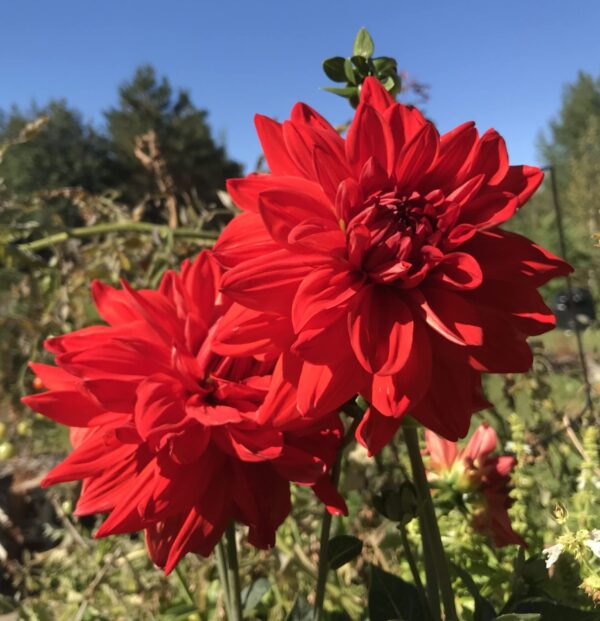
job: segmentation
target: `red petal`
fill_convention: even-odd
[[[401,417],[395,417],[385,416],[372,407],[367,410],[356,431],[356,437],[359,442],[368,449],[370,457],[377,453],[393,439],[401,424]]]
[[[349,318],[350,340],[355,354],[359,361],[367,371],[384,375],[393,374],[402,368],[406,361],[412,346],[414,321],[410,309],[402,300],[398,292],[391,288],[375,285],[370,285],[362,289],[355,297],[350,307]]]
[[[267,117],[260,115],[255,115],[255,125],[263,150],[268,165],[271,171],[275,175],[281,175],[302,176],[301,172],[293,161],[288,152],[283,136],[282,125]]]
[[[346,138],[346,154],[347,160],[357,176],[367,161],[373,156],[383,170],[387,170],[389,157],[393,155],[393,140],[389,127],[378,112],[370,106],[365,104],[360,104]]]
[[[302,262],[302,258],[292,254],[286,250],[280,250],[244,262],[225,274],[222,281],[222,290],[230,297],[241,304],[257,310],[276,313],[282,315],[289,315],[292,302],[298,287],[303,279],[310,273],[311,267]]]
[[[454,343],[461,345],[481,345],[483,341],[483,334],[481,326],[481,321],[474,306],[468,302],[460,295],[447,290],[431,287],[424,287],[420,290],[415,289],[408,291],[414,301],[420,308],[428,325],[445,338]]]
[[[457,446],[455,442],[451,442],[439,436],[427,428],[425,431],[425,438],[426,446],[430,459],[429,468],[435,471],[448,470],[454,463],[457,456]]]
[[[369,105],[381,113],[385,112],[388,108],[396,103],[393,98],[377,78],[370,76],[364,80],[361,88],[360,97],[360,102]]]

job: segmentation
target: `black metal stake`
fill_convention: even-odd
[[[581,333],[579,329],[573,304],[573,288],[570,274],[566,274],[565,278],[567,290],[567,308],[572,322],[573,322],[577,345],[579,360],[582,376],[584,383],[586,404],[584,410],[588,409],[593,415],[592,391]],[[551,187],[554,208],[559,239],[560,250],[563,260],[568,261],[567,255],[566,240],[564,232],[562,211],[560,205],[555,172],[553,166],[546,166],[541,169],[550,173]]]

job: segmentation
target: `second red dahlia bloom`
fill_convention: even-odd
[[[526,166],[510,166],[504,140],[492,129],[480,136],[472,123],[466,123],[442,136],[416,109],[395,103],[376,78],[367,78],[362,88],[361,101],[345,140],[317,112],[302,104],[295,105],[290,119],[281,124],[258,115],[255,122],[271,173],[230,180],[228,190],[243,212],[229,224],[216,247],[216,256],[229,270],[222,281],[225,292],[248,309],[224,320],[231,328],[222,332],[218,348],[229,353],[261,352],[269,342],[288,347],[304,361],[287,375],[298,386],[299,408],[304,411],[322,402],[339,405],[359,391],[373,405],[359,427],[358,438],[374,452],[380,449],[395,432],[407,411],[427,427],[453,440],[466,435],[472,413],[486,405],[481,389],[481,372],[518,372],[528,370],[533,359],[526,338],[552,329],[555,320],[536,289],[552,277],[569,272],[569,266],[526,238],[498,228],[526,202],[543,179],[541,170]]]
[[[429,457],[427,465],[429,481],[435,486],[449,486],[452,490],[469,496],[472,513],[472,525],[475,530],[491,538],[495,546],[500,547],[511,544],[525,545],[524,541],[512,528],[508,512],[512,502],[509,496],[510,475],[515,465],[515,458],[507,455],[492,456],[497,444],[497,437],[494,430],[485,423],[479,426],[463,449],[459,450],[456,443],[445,440],[429,430],[425,432],[426,446]]]
[[[325,414],[315,418],[301,418],[296,407],[296,393],[289,384],[282,385],[282,361],[270,356],[260,361],[250,356],[233,358],[215,353],[213,346],[224,313],[232,304],[219,293],[221,271],[209,252],[203,253],[193,262],[185,261],[180,273],[166,272],[158,290],[134,290],[124,283],[121,291],[97,282],[92,287],[99,314],[110,325],[90,327],[47,341],[46,348],[55,354],[56,366],[35,363],[30,366],[49,390],[23,399],[31,408],[70,428],[74,451],[45,477],[44,485],[77,480],[84,482],[75,514],[109,513],[96,536],[144,530],[152,560],[169,573],[187,551],[208,555],[233,519],[249,526],[249,541],[258,547],[274,545],[275,531],[290,511],[289,482],[311,486],[333,511],[345,511],[345,504],[330,483],[328,472],[335,458],[343,430],[338,416]]]

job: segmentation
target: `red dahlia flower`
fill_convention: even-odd
[[[294,391],[280,389],[281,362],[244,357],[235,359],[215,353],[212,346],[223,314],[231,305],[218,291],[221,273],[211,254],[204,252],[192,263],[185,261],[179,274],[167,271],[158,290],[132,290],[125,282],[121,291],[95,281],[92,292],[100,315],[109,325],[90,327],[46,341],[46,348],[56,355],[56,366],[35,363],[30,366],[49,390],[23,399],[35,411],[72,428],[73,452],[44,478],[43,485],[82,479],[83,485],[76,514],[111,512],[95,536],[125,533],[144,529],[151,558],[169,573],[187,551],[208,555],[232,519],[249,525],[249,541],[259,548],[274,545],[275,531],[290,511],[290,481],[310,486],[336,511],[345,511],[345,505],[329,481],[327,473],[340,442],[342,428],[337,414],[299,420]]]
[[[429,430],[425,431],[426,445],[429,458],[427,466],[429,480],[435,484],[448,484],[455,490],[470,497],[470,501],[475,505],[472,522],[474,529],[480,533],[491,537],[495,546],[500,547],[511,544],[526,545],[524,541],[512,528],[507,510],[513,504],[509,496],[510,474],[514,468],[515,460],[512,456],[490,456],[497,446],[497,436],[493,429],[484,423],[475,432],[463,450],[458,450],[456,443],[445,440]]]
[[[528,200],[543,179],[541,170],[526,166],[509,166],[504,140],[492,129],[480,136],[472,123],[466,123],[443,136],[413,107],[396,104],[375,78],[367,78],[362,88],[361,101],[345,140],[319,114],[304,104],[295,105],[290,119],[282,124],[257,115],[256,126],[271,173],[230,180],[228,190],[243,212],[228,225],[216,247],[216,256],[229,270],[223,278],[223,291],[249,310],[227,317],[218,348],[227,353],[257,352],[270,342],[289,347],[305,361],[288,378],[297,384],[301,411],[324,401],[338,406],[358,391],[373,405],[358,429],[358,438],[375,453],[393,436],[406,412],[441,435],[454,440],[467,434],[471,413],[487,405],[481,391],[481,372],[518,372],[528,370],[533,358],[525,338],[551,330],[555,319],[536,290],[549,279],[569,271],[570,266],[522,236],[497,228]]]

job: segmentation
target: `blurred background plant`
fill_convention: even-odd
[[[212,137],[205,110],[197,109],[186,92],[175,90],[146,65],[119,89],[119,104],[106,112],[106,127],[102,132],[84,122],[80,114],[60,100],[24,112],[16,108],[0,114],[0,553],[0,611],[7,619],[92,621],[138,619],[187,620],[224,618],[222,595],[213,561],[190,557],[167,579],[150,565],[140,536],[99,541],[90,538],[99,520],[72,516],[77,489],[69,485],[47,492],[37,487],[44,473],[68,451],[66,431],[20,406],[19,397],[36,389],[26,365],[29,359],[46,360],[41,348],[44,339],[98,321],[90,300],[90,281],[96,277],[115,285],[122,276],[138,287],[153,287],[164,271],[211,244],[236,209],[223,189],[225,178],[241,174],[241,168]],[[535,341],[535,367],[527,374],[488,378],[486,388],[495,407],[476,417],[474,426],[485,420],[497,430],[501,452],[517,457],[510,513],[515,530],[529,543],[526,551],[513,546],[496,550],[484,536],[474,533],[463,510],[438,506],[444,542],[451,559],[461,621],[484,621],[500,614],[544,611],[543,619],[599,619],[593,607],[600,597],[598,553],[600,486],[597,420],[587,404],[573,335],[557,331]],[[422,557],[407,455],[394,445],[372,459],[355,445],[348,450],[341,486],[350,506],[349,518],[334,519],[326,600],[326,619],[418,619],[406,605],[416,599],[413,584],[423,578],[415,570]],[[557,172],[559,191],[565,204],[569,260],[576,265],[575,283],[600,296],[600,261],[591,236],[600,229],[600,79],[582,73],[565,91],[563,106],[540,145],[541,153]],[[303,489],[295,489],[296,509],[280,530],[274,551],[242,550],[243,604],[247,618],[304,620],[312,618],[309,606],[317,570],[319,509]],[[368,33],[361,29],[351,56],[325,60],[325,75],[344,85],[329,89],[354,103],[365,76],[376,75],[392,93],[425,102],[428,88],[406,76],[390,57],[373,57],[375,47]],[[556,251],[558,246],[550,190],[545,186],[514,221],[512,228]],[[596,413],[600,394],[600,331],[593,321],[583,336]]]

